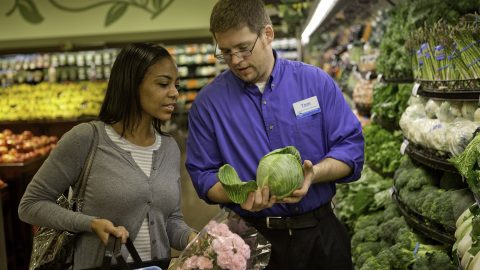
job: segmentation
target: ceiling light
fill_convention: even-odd
[[[315,10],[303,32],[301,36],[301,40],[302,44],[305,44],[309,42],[310,35],[313,33],[324,20],[329,13],[338,1],[339,0],[318,0],[320,1],[317,5]]]

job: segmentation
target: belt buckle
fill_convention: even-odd
[[[270,225],[270,219],[280,219],[283,217],[278,216],[276,217],[266,217],[266,226],[268,229],[272,229],[272,227]]]

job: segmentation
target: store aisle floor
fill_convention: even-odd
[[[218,205],[209,205],[199,198],[194,188],[188,173],[185,167],[185,163],[186,151],[185,142],[187,134],[183,131],[178,131],[172,134],[178,143],[181,153],[181,159],[180,170],[182,190],[182,208],[185,220],[188,225],[197,230],[201,230],[208,222],[212,218],[220,211]],[[178,251],[174,250],[172,254],[174,256],[178,255]]]

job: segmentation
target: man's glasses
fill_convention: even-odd
[[[243,59],[252,55],[252,51],[254,50],[257,40],[258,42],[259,35],[257,35],[257,37],[251,49],[236,51],[238,52],[229,52],[231,53],[222,52],[218,54],[215,54],[215,56],[218,60],[223,62],[228,61],[230,61],[234,55],[238,57]],[[215,51],[217,50],[217,46],[218,46],[216,43]]]

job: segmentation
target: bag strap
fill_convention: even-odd
[[[112,257],[115,257],[117,263],[121,270],[131,270],[131,267],[127,263],[123,257],[121,253],[121,239],[116,237],[112,235],[109,235],[108,243],[105,252],[101,268],[101,270],[108,270],[110,269]],[[127,238],[126,247],[132,257],[133,261],[137,264],[141,264],[142,261],[130,238]]]
[[[83,206],[83,201],[90,171],[97,148],[98,144],[99,138],[98,132],[96,127],[91,121],[87,123],[92,127],[93,131],[93,141],[90,146],[89,152],[85,161],[81,172],[77,181],[76,187],[73,193],[72,200],[74,204],[75,211],[80,212]]]

